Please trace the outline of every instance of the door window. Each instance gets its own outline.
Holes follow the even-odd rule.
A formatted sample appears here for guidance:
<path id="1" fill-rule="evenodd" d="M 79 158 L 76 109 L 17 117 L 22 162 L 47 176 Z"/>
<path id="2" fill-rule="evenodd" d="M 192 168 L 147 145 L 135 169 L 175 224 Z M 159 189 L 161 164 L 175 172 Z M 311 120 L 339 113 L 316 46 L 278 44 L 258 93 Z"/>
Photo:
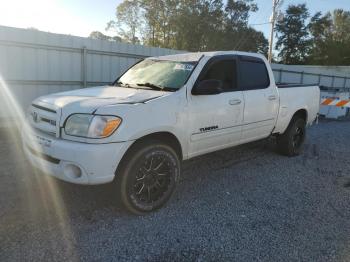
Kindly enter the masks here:
<path id="1" fill-rule="evenodd" d="M 237 87 L 237 78 L 236 61 L 233 59 L 224 59 L 226 60 L 221 60 L 213 62 L 206 71 L 204 75 L 200 79 L 200 81 L 207 80 L 213 80 L 213 79 L 222 81 L 223 85 L 223 88 L 224 92 L 234 91 Z"/>
<path id="2" fill-rule="evenodd" d="M 241 60 L 240 63 L 240 85 L 241 89 L 245 90 L 262 89 L 267 88 L 270 84 L 269 76 L 266 67 L 265 63 L 263 61 L 255 60 L 249 61 L 251 60 Z"/>

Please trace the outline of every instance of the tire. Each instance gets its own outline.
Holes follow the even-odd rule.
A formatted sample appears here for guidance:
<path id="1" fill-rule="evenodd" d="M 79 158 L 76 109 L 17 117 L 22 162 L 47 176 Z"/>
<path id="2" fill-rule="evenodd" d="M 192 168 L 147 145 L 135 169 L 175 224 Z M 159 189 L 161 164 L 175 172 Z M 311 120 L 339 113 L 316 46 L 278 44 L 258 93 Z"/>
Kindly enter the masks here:
<path id="1" fill-rule="evenodd" d="M 290 157 L 300 155 L 300 152 L 301 154 L 303 148 L 303 144 L 305 140 L 306 132 L 306 123 L 304 119 L 300 117 L 296 116 L 294 117 L 293 117 L 286 131 L 282 134 L 277 137 L 277 145 L 278 151 L 282 154 Z"/>
<path id="2" fill-rule="evenodd" d="M 119 197 L 123 206 L 130 212 L 137 215 L 142 215 L 157 210 L 167 203 L 175 189 L 179 179 L 181 169 L 179 157 L 173 148 L 157 140 L 152 140 L 134 145 L 123 160 L 121 167 L 116 175 L 117 179 L 116 181 L 118 189 Z"/>

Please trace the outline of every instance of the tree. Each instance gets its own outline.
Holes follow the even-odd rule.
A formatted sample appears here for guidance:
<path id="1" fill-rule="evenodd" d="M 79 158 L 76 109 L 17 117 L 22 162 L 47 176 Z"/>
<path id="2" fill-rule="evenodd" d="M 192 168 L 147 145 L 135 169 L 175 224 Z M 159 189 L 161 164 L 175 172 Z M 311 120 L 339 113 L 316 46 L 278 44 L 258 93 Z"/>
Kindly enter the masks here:
<path id="1" fill-rule="evenodd" d="M 257 31 L 253 28 L 249 27 L 247 28 L 243 28 L 241 35 L 245 36 L 245 40 L 240 42 L 238 46 L 234 49 L 238 50 L 250 52 L 255 52 L 263 54 L 267 57 L 268 49 L 268 41 L 265 37 L 263 33 L 259 31 Z M 240 34 L 240 32 L 237 33 Z"/>
<path id="2" fill-rule="evenodd" d="M 321 12 L 317 12 L 311 19 L 309 25 L 310 32 L 314 40 L 320 41 L 325 40 L 329 35 L 331 30 L 332 24 L 332 20 L 330 12 L 323 16 Z"/>
<path id="3" fill-rule="evenodd" d="M 107 27 L 116 29 L 122 37 L 128 39 L 130 43 L 132 38 L 136 37 L 141 40 L 143 44 L 160 47 L 191 51 L 228 50 L 241 50 L 265 53 L 267 48 L 267 41 L 263 34 L 248 26 L 248 19 L 251 12 L 257 11 L 257 6 L 253 0 L 228 0 L 224 6 L 224 0 L 124 0 L 117 8 L 117 20 L 109 23 Z"/>
<path id="4" fill-rule="evenodd" d="M 112 21 L 108 22 L 107 26 L 107 30 L 115 29 L 120 36 L 127 41 L 133 44 L 137 44 L 141 42 L 140 41 L 138 35 L 141 29 L 140 26 L 142 23 L 141 18 L 141 13 L 140 4 L 139 0 L 125 0 L 116 8 L 116 21 Z"/>
<path id="5" fill-rule="evenodd" d="M 110 37 L 98 31 L 94 31 L 90 33 L 89 38 L 103 40 L 110 40 Z"/>
<path id="6" fill-rule="evenodd" d="M 94 31 L 90 33 L 89 38 L 101 40 L 112 41 L 119 42 L 123 42 L 122 38 L 118 36 L 112 36 L 114 37 L 108 36 L 98 31 Z"/>
<path id="7" fill-rule="evenodd" d="M 218 42 L 215 38 L 217 32 L 222 31 L 223 9 L 222 0 L 141 0 L 141 5 L 144 10 L 144 15 L 146 23 L 144 38 L 144 42 L 149 45 L 194 51 L 205 50 L 210 46 Z"/>
<path id="8" fill-rule="evenodd" d="M 309 63 L 313 64 L 328 65 L 350 65 L 350 12 L 339 9 L 335 9 L 332 13 L 329 12 L 322 16 L 320 12 L 316 13 L 311 19 L 309 26 L 312 37 L 313 46 L 311 52 L 309 59 Z"/>
<path id="9" fill-rule="evenodd" d="M 247 27 L 248 23 L 248 20 L 250 12 L 254 12 L 258 11 L 258 9 L 257 4 L 252 1 L 254 0 L 237 0 L 239 1 L 232 0 L 228 0 L 225 9 L 226 14 L 227 18 L 227 25 L 230 27 L 236 28 L 241 27 Z"/>
<path id="10" fill-rule="evenodd" d="M 173 24 L 177 7 L 179 1 L 175 0 L 141 0 L 141 6 L 144 11 L 144 19 L 146 23 L 145 29 L 144 40 L 145 43 L 153 46 L 168 47 L 172 45 L 173 34 L 174 30 L 174 24 Z"/>
<path id="11" fill-rule="evenodd" d="M 257 5 L 251 0 L 240 1 L 228 0 L 225 9 L 225 26 L 223 38 L 224 40 L 221 49 L 226 50 L 235 50 L 246 51 L 264 53 L 266 56 L 268 48 L 268 41 L 264 36 L 262 32 L 258 32 L 253 28 L 248 26 L 248 21 L 250 13 L 258 11 Z"/>
<path id="12" fill-rule="evenodd" d="M 202 50 L 208 51 L 222 49 L 222 43 L 221 39 L 225 39 L 224 36 L 225 31 L 224 30 L 225 18 L 224 5 L 222 0 L 214 0 L 212 1 L 205 1 L 202 7 L 201 11 L 200 20 L 201 26 L 200 28 L 204 35 L 202 45 Z"/>
<path id="13" fill-rule="evenodd" d="M 339 42 L 348 43 L 350 40 L 350 11 L 345 11 L 341 9 L 337 9 L 333 11 L 333 25 L 334 29 L 333 36 L 334 40 Z"/>
<path id="14" fill-rule="evenodd" d="M 309 24 L 309 28 L 312 39 L 312 47 L 309 59 L 309 63 L 318 64 L 323 64 L 328 58 L 327 52 L 325 52 L 327 46 L 327 42 L 329 41 L 331 33 L 332 27 L 332 20 L 330 12 L 323 16 L 321 12 L 317 12 L 311 19 Z"/>
<path id="15" fill-rule="evenodd" d="M 174 21 L 175 30 L 174 35 L 174 47 L 177 49 L 182 49 L 190 51 L 205 51 L 215 49 L 222 39 L 223 19 L 223 7 L 222 0 L 180 0 Z"/>
<path id="16" fill-rule="evenodd" d="M 309 18 L 309 13 L 307 8 L 305 4 L 301 4 L 297 5 L 292 5 L 288 6 L 283 19 L 277 22 L 276 27 L 277 37 L 276 48 L 279 52 L 278 56 L 283 64 L 304 64 L 307 60 L 308 55 L 311 47 L 311 43 L 309 37 L 309 32 L 308 27 L 305 22 Z"/>
<path id="17" fill-rule="evenodd" d="M 144 11 L 144 15 L 146 23 L 145 31 L 146 31 L 144 39 L 144 42 L 148 44 L 153 46 L 157 46 L 157 42 L 158 36 L 157 36 L 159 28 L 159 21 L 158 23 L 160 7 L 162 5 L 158 4 L 162 1 L 152 0 L 141 0 L 141 5 Z"/>
<path id="18" fill-rule="evenodd" d="M 328 64 L 335 65 L 350 65 L 350 12 L 339 9 L 335 9 L 332 15 L 333 19 L 333 23 L 332 40 L 328 42 L 328 48 L 330 49 L 329 58 Z"/>

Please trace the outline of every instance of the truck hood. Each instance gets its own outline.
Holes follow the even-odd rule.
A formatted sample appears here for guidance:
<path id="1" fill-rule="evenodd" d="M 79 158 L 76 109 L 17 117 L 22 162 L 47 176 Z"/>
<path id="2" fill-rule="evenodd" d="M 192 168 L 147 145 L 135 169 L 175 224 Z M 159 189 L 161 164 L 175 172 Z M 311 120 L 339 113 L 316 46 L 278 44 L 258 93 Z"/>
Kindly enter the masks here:
<path id="1" fill-rule="evenodd" d="M 141 103 L 169 94 L 167 92 L 152 90 L 106 86 L 98 87 L 88 88 L 54 94 L 41 97 L 35 100 L 33 104 L 49 107 L 56 110 L 62 110 L 62 114 L 81 113 L 92 113 L 97 109 L 103 106 L 118 104 L 132 104 Z"/>

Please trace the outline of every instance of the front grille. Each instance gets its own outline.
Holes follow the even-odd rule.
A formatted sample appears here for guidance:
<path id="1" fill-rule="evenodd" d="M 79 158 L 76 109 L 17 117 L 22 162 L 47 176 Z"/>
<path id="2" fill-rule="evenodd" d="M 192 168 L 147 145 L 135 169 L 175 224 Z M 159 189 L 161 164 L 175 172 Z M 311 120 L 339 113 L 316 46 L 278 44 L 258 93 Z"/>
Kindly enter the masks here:
<path id="1" fill-rule="evenodd" d="M 32 104 L 29 112 L 28 117 L 30 123 L 32 127 L 40 131 L 45 133 L 56 137 L 59 135 L 58 132 L 58 115 L 57 110 L 45 106 L 34 104 Z"/>

